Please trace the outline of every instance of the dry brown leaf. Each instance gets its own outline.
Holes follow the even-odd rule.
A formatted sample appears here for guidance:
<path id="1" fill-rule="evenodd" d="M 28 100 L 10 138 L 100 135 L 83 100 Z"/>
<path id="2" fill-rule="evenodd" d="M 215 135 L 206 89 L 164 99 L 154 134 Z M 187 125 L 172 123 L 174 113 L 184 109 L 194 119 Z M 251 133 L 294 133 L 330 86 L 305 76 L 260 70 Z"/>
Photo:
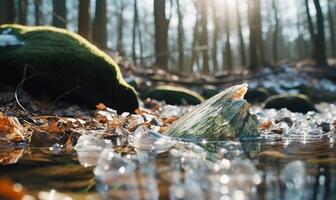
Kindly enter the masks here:
<path id="1" fill-rule="evenodd" d="M 21 200 L 25 194 L 24 195 L 24 191 L 21 185 L 15 184 L 10 180 L 6 178 L 2 178 L 1 180 L 0 178 L 0 199 L 13 200 Z"/>
<path id="2" fill-rule="evenodd" d="M 96 108 L 97 110 L 106 111 L 107 109 L 106 105 L 102 103 L 100 103 L 96 105 Z"/>
<path id="3" fill-rule="evenodd" d="M 269 129 L 272 125 L 272 121 L 268 120 L 263 122 L 259 125 L 259 127 L 261 130 L 265 130 Z"/>
<path id="4" fill-rule="evenodd" d="M 18 119 L 14 117 L 10 117 L 6 116 L 1 113 L 0 114 L 0 140 L 4 140 L 12 142 L 21 142 L 25 140 L 24 137 L 24 133 L 22 125 L 19 123 Z"/>

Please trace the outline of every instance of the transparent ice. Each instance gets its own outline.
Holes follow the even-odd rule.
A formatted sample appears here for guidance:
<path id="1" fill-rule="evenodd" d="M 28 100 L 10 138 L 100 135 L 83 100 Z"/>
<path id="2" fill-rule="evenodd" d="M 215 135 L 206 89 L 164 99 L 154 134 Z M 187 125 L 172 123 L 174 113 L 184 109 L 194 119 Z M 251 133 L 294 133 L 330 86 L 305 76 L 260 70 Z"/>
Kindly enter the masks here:
<path id="1" fill-rule="evenodd" d="M 96 186 L 100 196 L 103 200 L 116 199 L 139 200 L 140 196 L 138 190 L 138 185 L 135 174 L 136 166 L 133 162 L 122 157 L 118 154 L 114 152 L 110 149 L 105 149 L 101 154 L 98 160 L 96 168 L 94 169 L 94 173 L 97 181 Z"/>
<path id="2" fill-rule="evenodd" d="M 289 163 L 283 168 L 283 169 L 280 175 L 280 179 L 283 183 L 285 186 L 286 190 L 284 196 L 285 194 L 285 199 L 298 200 L 303 198 L 304 194 L 304 188 L 306 180 L 305 165 L 303 161 L 293 161 Z"/>
<path id="3" fill-rule="evenodd" d="M 104 148 L 112 148 L 112 143 L 108 140 L 101 139 L 97 137 L 90 135 L 84 135 L 80 136 L 74 149 L 76 150 L 78 159 L 82 166 L 89 167 L 96 165 L 98 159 L 100 155 Z"/>

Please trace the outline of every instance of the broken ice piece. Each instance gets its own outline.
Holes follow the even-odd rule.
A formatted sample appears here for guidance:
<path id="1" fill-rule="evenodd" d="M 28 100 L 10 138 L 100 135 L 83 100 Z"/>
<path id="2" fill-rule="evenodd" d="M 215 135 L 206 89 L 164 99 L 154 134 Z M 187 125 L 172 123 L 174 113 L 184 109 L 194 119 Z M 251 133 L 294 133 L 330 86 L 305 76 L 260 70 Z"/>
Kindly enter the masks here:
<path id="1" fill-rule="evenodd" d="M 85 167 L 90 167 L 96 165 L 98 159 L 100 154 L 104 148 L 110 148 L 112 147 L 112 143 L 108 140 L 99 139 L 99 138 L 89 135 L 84 135 L 80 136 L 74 149 L 76 150 L 79 162 Z"/>
<path id="2" fill-rule="evenodd" d="M 118 154 L 114 152 L 110 149 L 105 149 L 101 154 L 97 163 L 94 173 L 96 177 L 96 184 L 97 190 L 101 198 L 105 200 L 112 199 L 120 199 L 139 200 L 140 196 L 138 192 L 138 185 L 135 177 L 135 173 L 136 165 L 132 162 L 122 157 Z"/>
<path id="3" fill-rule="evenodd" d="M 148 130 L 142 127 L 138 127 L 140 128 L 137 128 L 134 135 L 133 142 L 132 141 L 134 148 L 138 151 L 146 151 L 155 154 L 157 154 L 168 151 L 172 146 L 174 142 L 174 141 L 167 137 L 157 132 L 150 130 Z"/>
<path id="4" fill-rule="evenodd" d="M 285 195 L 285 199 L 294 199 L 292 200 L 299 199 L 303 199 L 305 182 L 306 182 L 306 174 L 305 165 L 303 161 L 293 161 L 287 164 L 283 169 L 280 176 L 281 181 L 282 181 L 286 188 Z"/>

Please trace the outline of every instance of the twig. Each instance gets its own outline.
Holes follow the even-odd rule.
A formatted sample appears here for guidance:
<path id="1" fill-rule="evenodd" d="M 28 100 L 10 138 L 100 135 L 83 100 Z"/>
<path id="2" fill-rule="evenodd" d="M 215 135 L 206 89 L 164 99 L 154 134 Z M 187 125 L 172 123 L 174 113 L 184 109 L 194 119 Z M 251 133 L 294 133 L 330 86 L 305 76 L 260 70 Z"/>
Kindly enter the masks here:
<path id="1" fill-rule="evenodd" d="M 30 76 L 26 77 L 27 70 L 29 66 L 30 65 L 26 65 L 24 68 L 22 80 L 20 81 L 16 87 L 15 93 L 14 96 L 17 103 L 21 109 L 25 112 L 27 111 L 20 102 L 18 97 L 18 93 L 22 88 L 24 84 L 25 81 L 30 79 L 38 75 L 44 74 L 46 73 L 37 73 L 33 74 Z"/>
<path id="2" fill-rule="evenodd" d="M 54 104 L 60 99 L 69 94 L 73 92 L 79 88 L 81 87 L 77 86 L 74 88 L 73 88 L 70 90 L 60 95 L 61 96 L 56 97 L 52 103 L 52 105 L 56 105 Z"/>

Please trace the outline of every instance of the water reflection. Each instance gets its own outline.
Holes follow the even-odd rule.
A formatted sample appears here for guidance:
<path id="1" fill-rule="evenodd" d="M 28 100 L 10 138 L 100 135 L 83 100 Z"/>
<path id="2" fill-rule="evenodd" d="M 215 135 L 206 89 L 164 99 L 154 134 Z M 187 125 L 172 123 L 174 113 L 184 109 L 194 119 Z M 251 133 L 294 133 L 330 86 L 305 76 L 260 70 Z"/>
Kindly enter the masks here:
<path id="1" fill-rule="evenodd" d="M 286 145 L 281 142 L 269 141 L 263 139 L 256 141 L 244 141 L 202 142 L 198 145 L 191 143 L 178 141 L 165 152 L 161 151 L 154 154 L 143 151 L 138 151 L 134 154 L 121 154 L 114 151 L 112 147 L 107 145 L 99 160 L 95 160 L 91 165 L 96 166 L 95 173 L 96 187 L 92 187 L 90 191 L 98 191 L 102 199 L 178 199 L 190 199 L 194 200 L 203 199 L 261 199 L 265 200 L 282 199 L 288 200 L 297 199 L 310 199 L 315 200 L 336 199 L 336 150 L 329 140 L 325 140 L 311 143 L 292 142 Z M 69 191 L 83 191 L 91 184 L 93 179 L 92 168 L 86 168 L 79 163 L 89 163 L 90 159 L 82 161 L 81 151 L 69 152 L 63 149 L 61 154 L 56 154 L 49 148 L 20 149 L 9 148 L 0 154 L 3 161 L 1 167 L 0 176 L 10 176 L 13 180 L 34 191 L 48 191 L 55 189 L 60 192 Z M 82 150 L 91 148 L 92 143 L 83 146 Z M 94 152 L 87 151 L 86 155 L 94 156 Z M 13 155 L 13 159 L 6 159 L 8 155 Z M 9 160 L 14 162 L 4 162 Z"/>

